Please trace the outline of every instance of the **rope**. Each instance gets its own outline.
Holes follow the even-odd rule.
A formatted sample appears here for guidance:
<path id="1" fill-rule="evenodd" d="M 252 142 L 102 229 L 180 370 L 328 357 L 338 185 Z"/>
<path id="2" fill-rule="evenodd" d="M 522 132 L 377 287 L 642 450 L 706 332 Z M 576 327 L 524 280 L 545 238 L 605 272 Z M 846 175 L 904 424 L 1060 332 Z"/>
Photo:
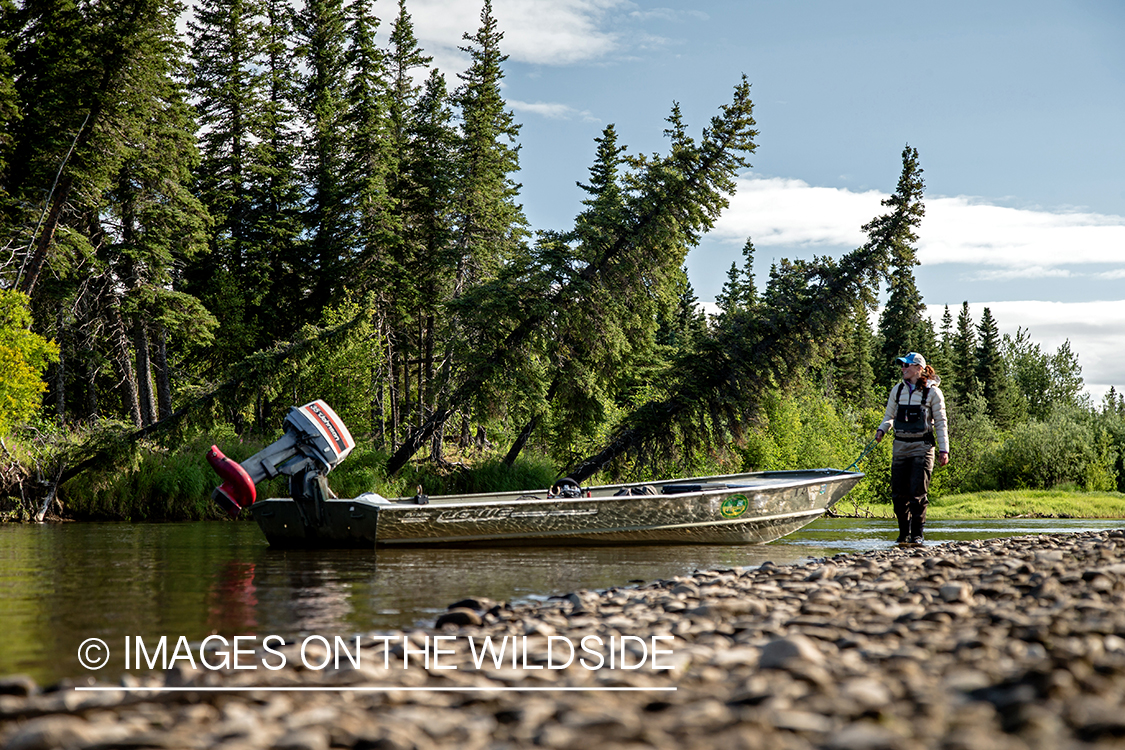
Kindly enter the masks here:
<path id="1" fill-rule="evenodd" d="M 849 466 L 843 471 L 850 471 L 858 465 L 871 451 L 878 444 L 876 439 L 872 438 L 858 458 Z"/>

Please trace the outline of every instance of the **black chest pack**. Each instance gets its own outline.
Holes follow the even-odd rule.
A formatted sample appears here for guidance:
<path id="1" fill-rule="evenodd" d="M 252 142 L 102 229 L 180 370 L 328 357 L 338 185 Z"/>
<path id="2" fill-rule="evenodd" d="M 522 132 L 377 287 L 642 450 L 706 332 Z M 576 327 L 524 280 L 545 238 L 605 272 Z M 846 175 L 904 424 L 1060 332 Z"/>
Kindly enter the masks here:
<path id="1" fill-rule="evenodd" d="M 894 428 L 896 435 L 903 433 L 922 433 L 927 431 L 929 426 L 925 417 L 925 405 L 927 401 L 930 389 L 928 385 L 923 386 L 921 390 L 921 401 L 917 404 L 908 403 L 903 405 L 900 400 L 904 384 L 900 383 L 896 393 L 895 400 L 898 406 L 894 423 Z"/>

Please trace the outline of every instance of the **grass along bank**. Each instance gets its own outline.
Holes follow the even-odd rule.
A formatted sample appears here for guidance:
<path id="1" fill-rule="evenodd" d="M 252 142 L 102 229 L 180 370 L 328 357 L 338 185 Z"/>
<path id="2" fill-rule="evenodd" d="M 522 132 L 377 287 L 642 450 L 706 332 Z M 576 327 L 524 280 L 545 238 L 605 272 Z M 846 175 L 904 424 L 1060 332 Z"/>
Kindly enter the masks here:
<path id="1" fill-rule="evenodd" d="M 929 520 L 1028 518 L 1125 518 L 1125 494 L 1114 492 L 1087 492 L 1065 489 L 1029 490 L 995 491 L 950 495 L 931 500 L 927 514 Z"/>

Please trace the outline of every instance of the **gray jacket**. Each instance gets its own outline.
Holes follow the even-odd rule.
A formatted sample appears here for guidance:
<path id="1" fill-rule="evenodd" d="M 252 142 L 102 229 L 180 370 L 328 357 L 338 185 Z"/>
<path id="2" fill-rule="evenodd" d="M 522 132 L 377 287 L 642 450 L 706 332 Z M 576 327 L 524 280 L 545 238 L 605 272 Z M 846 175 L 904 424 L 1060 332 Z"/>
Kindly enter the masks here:
<path id="1" fill-rule="evenodd" d="M 929 389 L 923 408 L 924 419 L 927 429 L 922 432 L 904 432 L 895 436 L 904 438 L 921 437 L 932 431 L 939 451 L 949 452 L 948 429 L 944 397 L 939 387 L 940 379 L 928 381 Z M 891 387 L 888 399 L 884 419 L 879 428 L 885 434 L 889 433 L 901 406 L 921 403 L 922 390 L 920 386 L 912 388 L 904 381 Z M 896 441 L 896 453 L 902 441 Z M 897 401 L 895 396 L 900 393 L 901 384 L 901 394 Z M 925 444 L 915 443 L 920 446 Z"/>

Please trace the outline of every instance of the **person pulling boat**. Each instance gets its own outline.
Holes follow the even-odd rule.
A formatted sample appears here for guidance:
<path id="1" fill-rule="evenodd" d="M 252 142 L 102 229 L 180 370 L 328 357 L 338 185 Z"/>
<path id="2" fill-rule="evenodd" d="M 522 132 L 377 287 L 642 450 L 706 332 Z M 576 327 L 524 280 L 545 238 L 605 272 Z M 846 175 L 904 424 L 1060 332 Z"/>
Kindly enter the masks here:
<path id="1" fill-rule="evenodd" d="M 940 378 L 920 353 L 911 352 L 895 361 L 901 363 L 902 381 L 891 388 L 883 421 L 875 433 L 875 441 L 879 443 L 893 426 L 894 432 L 891 472 L 891 490 L 893 505 L 899 528 L 898 544 L 921 544 L 924 539 L 924 527 L 928 502 L 928 490 L 934 466 L 936 446 L 938 465 L 943 466 L 949 462 L 948 428 L 944 396 L 939 387 Z"/>

